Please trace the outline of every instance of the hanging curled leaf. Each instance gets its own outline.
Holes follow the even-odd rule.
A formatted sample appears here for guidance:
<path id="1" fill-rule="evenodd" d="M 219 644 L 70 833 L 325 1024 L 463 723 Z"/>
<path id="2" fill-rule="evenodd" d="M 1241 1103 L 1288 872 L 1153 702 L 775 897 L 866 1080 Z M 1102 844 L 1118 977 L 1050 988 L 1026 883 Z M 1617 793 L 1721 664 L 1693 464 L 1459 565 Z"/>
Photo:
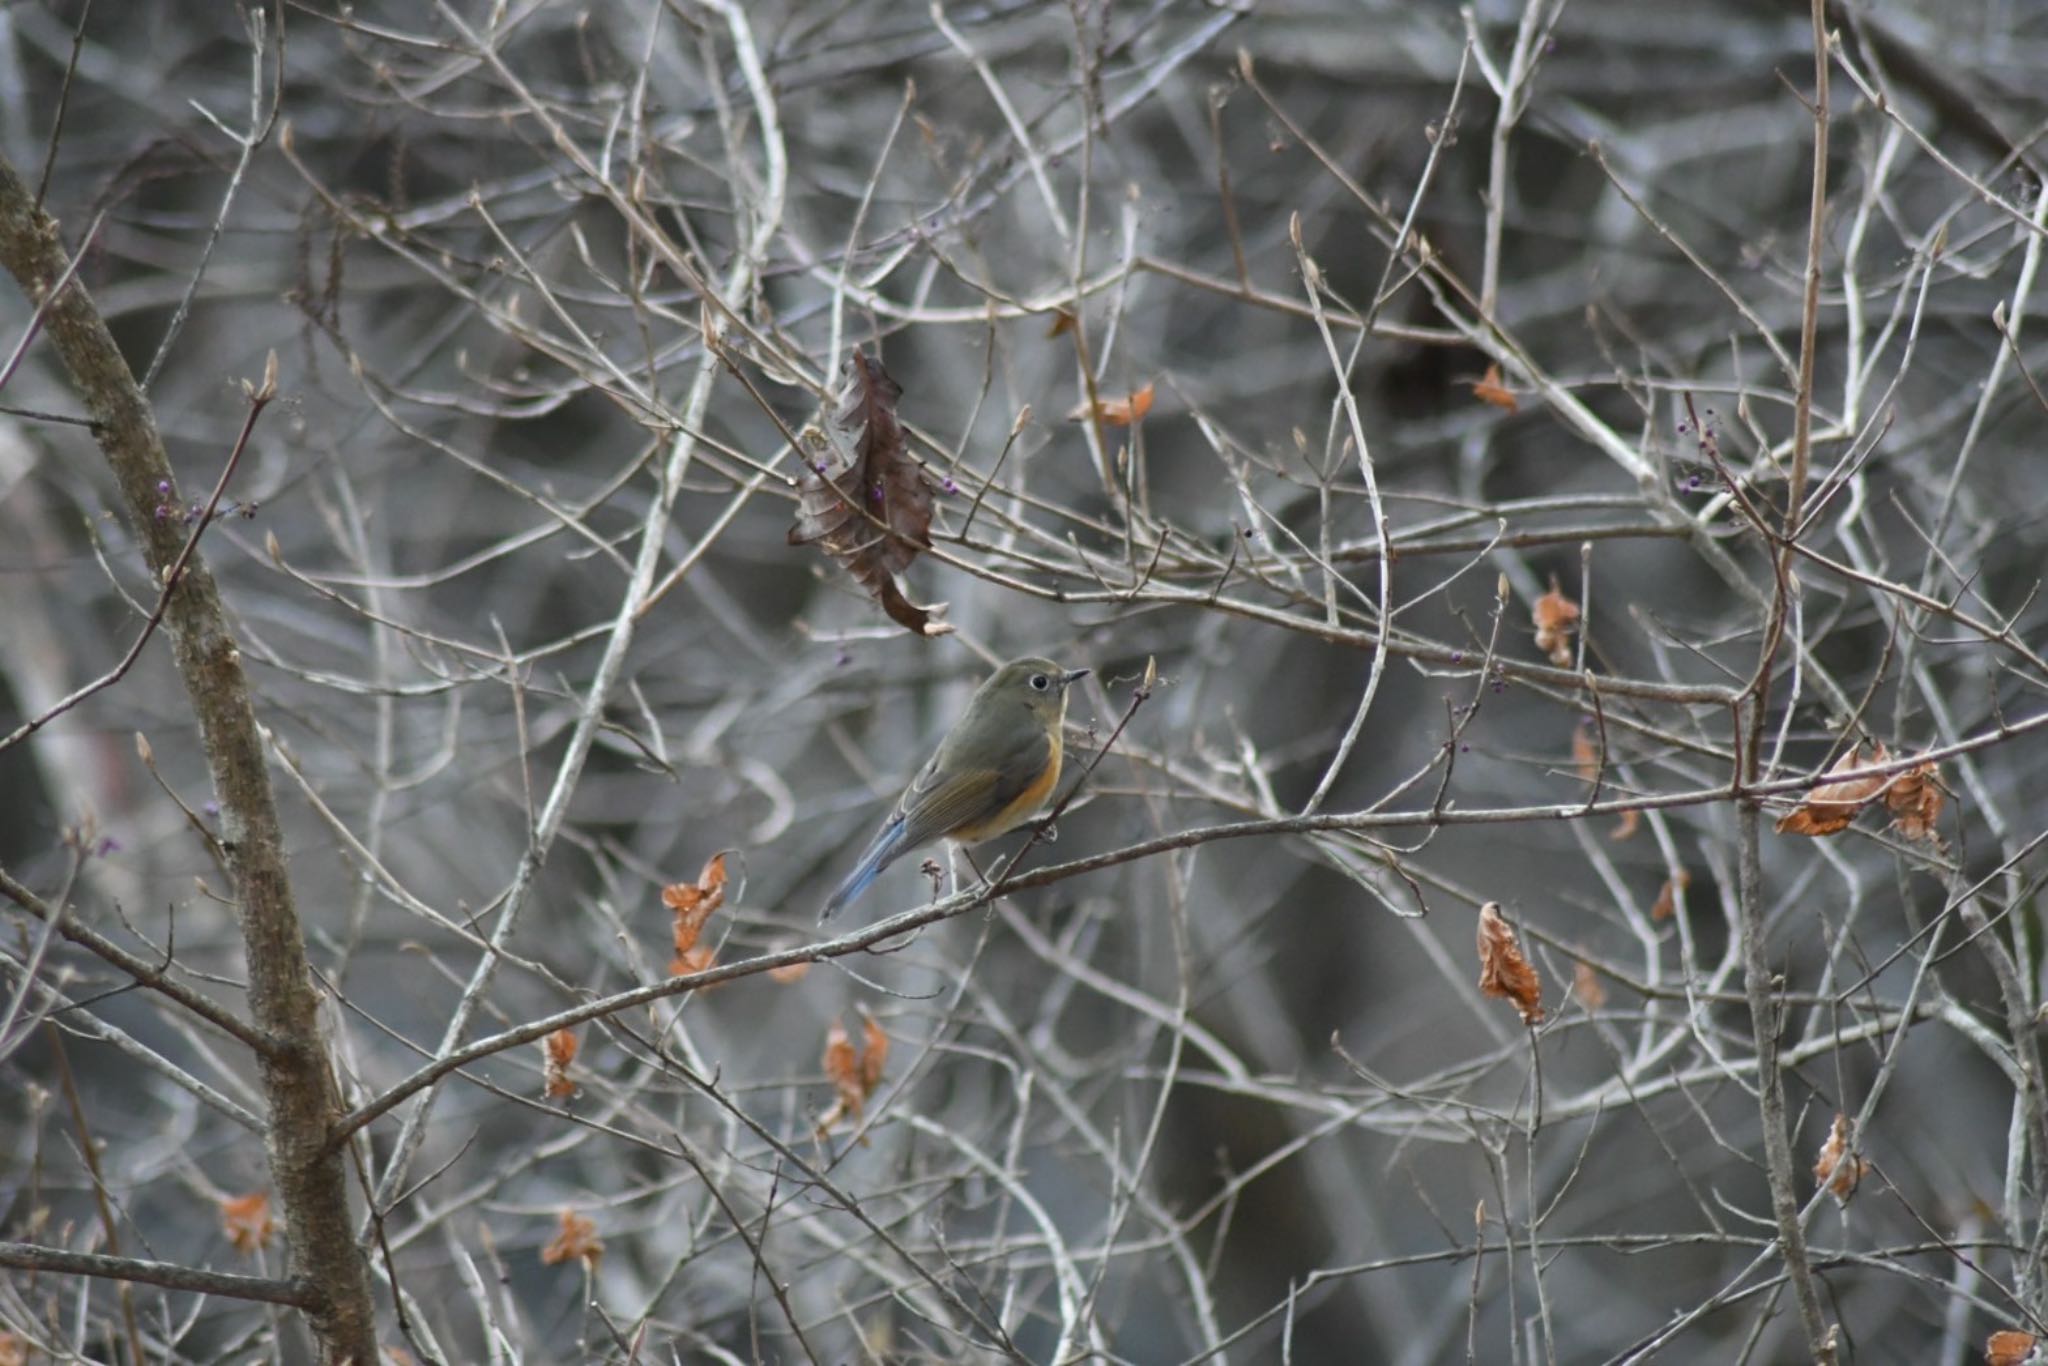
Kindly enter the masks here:
<path id="1" fill-rule="evenodd" d="M 579 1040 L 575 1032 L 568 1028 L 561 1028 L 546 1036 L 542 1042 L 544 1061 L 544 1095 L 551 1099 L 569 1099 L 577 1093 L 578 1087 L 569 1075 L 569 1070 L 578 1052 Z"/>
<path id="2" fill-rule="evenodd" d="M 863 1039 L 859 1072 L 861 1085 L 865 1095 L 871 1095 L 881 1081 L 891 1042 L 877 1020 L 864 1012 Z"/>
<path id="3" fill-rule="evenodd" d="M 1571 741 L 1572 760 L 1577 775 L 1581 781 L 1589 785 L 1597 780 L 1602 769 L 1599 750 L 1595 743 L 1591 722 L 1587 718 L 1574 728 Z"/>
<path id="4" fill-rule="evenodd" d="M 604 1245 L 593 1220 L 566 1208 L 560 1211 L 558 1233 L 543 1248 L 540 1255 L 543 1264 L 554 1265 L 572 1261 L 580 1261 L 593 1270 L 603 1255 Z"/>
<path id="5" fill-rule="evenodd" d="M 270 1212 L 268 1192 L 255 1192 L 244 1196 L 227 1198 L 219 1201 L 223 1231 L 236 1250 L 245 1253 L 252 1253 L 268 1245 L 277 1227 Z"/>
<path id="6" fill-rule="evenodd" d="M 1510 1000 L 1517 1008 L 1526 1024 L 1533 1026 L 1541 1023 L 1544 1017 L 1538 974 L 1521 949 L 1514 930 L 1500 913 L 1498 903 L 1488 901 L 1481 908 L 1477 934 L 1477 947 L 1481 963 L 1480 988 L 1485 994 Z"/>
<path id="7" fill-rule="evenodd" d="M 864 1013 L 862 1042 L 857 1048 L 842 1024 L 835 1020 L 828 1031 L 822 1066 L 835 1091 L 835 1104 L 818 1120 L 817 1131 L 822 1139 L 842 1117 L 859 1122 L 866 1103 L 880 1083 L 891 1041 L 874 1017 Z"/>
<path id="8" fill-rule="evenodd" d="M 1581 607 L 1561 591 L 1557 579 L 1552 576 L 1549 590 L 1535 601 L 1532 611 L 1532 622 L 1535 629 L 1534 641 L 1556 667 L 1565 668 L 1572 666 L 1574 656 L 1572 638 L 1581 618 Z"/>
<path id="9" fill-rule="evenodd" d="M 808 467 L 800 480 L 797 519 L 787 536 L 791 545 L 814 544 L 835 560 L 881 605 L 891 618 L 918 635 L 936 636 L 954 629 L 934 618 L 943 605 L 922 608 L 905 597 L 895 579 L 930 542 L 929 531 L 934 509 L 934 485 L 910 454 L 895 408 L 903 390 L 878 363 L 856 349 L 846 361 L 846 388 L 830 431 L 819 446 L 803 453 Z"/>
<path id="10" fill-rule="evenodd" d="M 1589 1013 L 1600 1011 L 1608 999 L 1608 993 L 1597 972 L 1587 960 L 1581 958 L 1575 960 L 1572 994 Z"/>
<path id="11" fill-rule="evenodd" d="M 1801 804 L 1776 823 L 1776 832 L 1819 837 L 1834 834 L 1848 827 L 1858 812 L 1885 791 L 1887 781 L 1881 776 L 1838 778 L 1816 785 Z M 1883 764 L 1891 759 L 1882 742 L 1877 741 L 1872 754 L 1866 756 L 1860 743 L 1846 753 L 1829 769 L 1829 776 Z"/>
<path id="12" fill-rule="evenodd" d="M 669 976 L 685 976 L 715 966 L 715 952 L 710 946 L 697 943 L 703 926 L 723 903 L 727 878 L 725 854 L 721 852 L 707 861 L 695 885 L 678 883 L 665 886 L 661 893 L 664 904 L 674 913 L 673 938 L 674 954 L 669 969 Z"/>
<path id="13" fill-rule="evenodd" d="M 859 1055 L 842 1023 L 836 1020 L 830 1026 L 822 1059 L 823 1070 L 837 1093 L 835 1103 L 818 1122 L 818 1132 L 822 1137 L 841 1116 L 851 1115 L 857 1120 L 866 1097 L 860 1076 Z"/>
<path id="14" fill-rule="evenodd" d="M 1474 399 L 1511 413 L 1518 411 L 1519 405 L 1517 397 L 1504 383 L 1501 368 L 1497 363 L 1488 366 L 1483 379 L 1471 381 Z"/>
<path id="15" fill-rule="evenodd" d="M 1651 919 L 1659 921 L 1672 919 L 1683 906 L 1684 893 L 1691 880 L 1689 872 L 1682 869 L 1664 882 L 1650 912 Z"/>
<path id="16" fill-rule="evenodd" d="M 1828 1138 L 1819 1154 L 1813 1170 L 1816 1185 L 1830 1191 L 1839 1203 L 1846 1203 L 1870 1168 L 1870 1162 L 1850 1151 L 1851 1123 L 1844 1114 L 1838 1113 L 1833 1120 Z"/>
<path id="17" fill-rule="evenodd" d="M 1887 807 L 1893 813 L 1892 828 L 1908 840 L 1925 841 L 1942 846 L 1936 825 L 1945 800 L 1938 784 L 1937 767 L 1931 760 L 1896 776 L 1886 796 Z"/>

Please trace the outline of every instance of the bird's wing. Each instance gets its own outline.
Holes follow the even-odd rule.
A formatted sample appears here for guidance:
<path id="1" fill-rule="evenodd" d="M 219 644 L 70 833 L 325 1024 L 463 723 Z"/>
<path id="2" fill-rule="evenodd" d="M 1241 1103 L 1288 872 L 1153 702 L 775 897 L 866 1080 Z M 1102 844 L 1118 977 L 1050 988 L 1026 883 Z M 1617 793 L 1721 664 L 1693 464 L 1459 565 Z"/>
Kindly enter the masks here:
<path id="1" fill-rule="evenodd" d="M 986 819 L 1015 797 L 1023 784 L 1007 785 L 1002 771 L 987 768 L 946 770 L 942 778 L 936 762 L 919 775 L 919 779 L 906 792 L 900 809 L 904 827 L 903 847 L 917 847 L 944 836 L 956 828 Z"/>
<path id="2" fill-rule="evenodd" d="M 991 754 L 985 750 L 966 764 L 950 740 L 914 779 L 898 808 L 905 824 L 905 847 L 926 843 L 965 827 L 981 826 L 1016 801 L 1043 778 L 1050 759 L 1050 741 L 1043 732 L 1030 727 L 1016 732 L 1014 739 Z"/>

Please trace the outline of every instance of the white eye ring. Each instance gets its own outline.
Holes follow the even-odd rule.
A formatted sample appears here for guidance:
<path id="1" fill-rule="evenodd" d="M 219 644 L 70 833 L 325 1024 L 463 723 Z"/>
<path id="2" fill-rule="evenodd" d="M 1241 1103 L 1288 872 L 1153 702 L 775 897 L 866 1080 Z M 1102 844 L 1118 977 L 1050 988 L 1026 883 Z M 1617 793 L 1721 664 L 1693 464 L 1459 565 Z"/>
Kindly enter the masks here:
<path id="1" fill-rule="evenodd" d="M 1035 690 L 1043 692 L 1050 687 L 1050 679 L 1042 673 L 1032 675 L 1029 680 L 1029 685 Z"/>

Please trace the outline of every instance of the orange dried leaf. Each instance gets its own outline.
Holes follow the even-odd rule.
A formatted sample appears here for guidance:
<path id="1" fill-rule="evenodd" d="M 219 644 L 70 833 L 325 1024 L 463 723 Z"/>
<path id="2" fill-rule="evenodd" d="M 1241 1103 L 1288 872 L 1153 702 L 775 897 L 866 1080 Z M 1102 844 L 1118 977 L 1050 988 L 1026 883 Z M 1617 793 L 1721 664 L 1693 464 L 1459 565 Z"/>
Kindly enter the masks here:
<path id="1" fill-rule="evenodd" d="M 604 1243 L 597 1235 L 594 1221 L 569 1209 L 562 1209 L 559 1215 L 559 1229 L 557 1235 L 545 1245 L 541 1252 L 541 1259 L 545 1265 L 554 1265 L 578 1259 L 593 1269 L 604 1253 Z"/>
<path id="2" fill-rule="evenodd" d="M 1073 331 L 1077 323 L 1076 314 L 1069 309 L 1061 308 L 1056 310 L 1054 320 L 1046 334 L 1047 339 L 1052 339 Z"/>
<path id="3" fill-rule="evenodd" d="M 710 945 L 700 945 L 681 952 L 671 960 L 668 976 L 681 977 L 708 970 L 716 965 L 716 952 Z"/>
<path id="4" fill-rule="evenodd" d="M 1683 895 L 1690 882 L 1690 873 L 1680 869 L 1675 876 L 1665 881 L 1651 910 L 1651 919 L 1660 921 L 1672 919 L 1683 904 Z"/>
<path id="5" fill-rule="evenodd" d="M 1846 1202 L 1870 1167 L 1868 1161 L 1850 1152 L 1851 1123 L 1844 1114 L 1838 1113 L 1832 1123 L 1829 1136 L 1820 1152 L 1813 1171 L 1816 1184 L 1829 1190 L 1839 1202 Z"/>
<path id="6" fill-rule="evenodd" d="M 771 980 L 779 984 L 792 984 L 803 979 L 808 973 L 813 965 L 808 961 L 800 961 L 770 969 L 767 974 Z"/>
<path id="7" fill-rule="evenodd" d="M 2047 1358 L 2039 1349 L 2039 1341 L 2034 1335 L 2021 1331 L 2008 1329 L 1992 1333 L 1986 1343 L 1985 1354 L 1986 1366 L 2039 1366 Z"/>
<path id="8" fill-rule="evenodd" d="M 1607 991 L 1593 967 L 1583 959 L 1575 960 L 1573 994 L 1588 1012 L 1595 1012 L 1603 1007 L 1607 999 Z"/>
<path id="9" fill-rule="evenodd" d="M 1630 838 L 1638 831 L 1641 821 L 1641 814 L 1638 809 L 1630 808 L 1622 811 L 1615 827 L 1608 836 L 1611 842 L 1621 842 Z"/>
<path id="10" fill-rule="evenodd" d="M 1513 929 L 1500 914 L 1498 903 L 1488 901 L 1481 908 L 1477 934 L 1477 944 L 1481 967 L 1479 987 L 1488 995 L 1510 1000 L 1517 1008 L 1526 1024 L 1533 1026 L 1541 1023 L 1544 1015 L 1538 974 L 1521 950 Z"/>
<path id="11" fill-rule="evenodd" d="M 837 1097 L 834 1104 L 819 1121 L 818 1130 L 822 1136 L 843 1116 L 859 1120 L 866 1095 L 861 1085 L 859 1056 L 854 1044 L 841 1023 L 835 1020 L 828 1031 L 826 1044 L 821 1060 L 824 1073 L 833 1086 Z"/>
<path id="12" fill-rule="evenodd" d="M 1472 383 L 1474 399 L 1511 413 L 1518 411 L 1519 403 L 1515 394 L 1505 387 L 1501 370 L 1498 364 L 1491 364 L 1488 368 L 1483 378 Z"/>
<path id="13" fill-rule="evenodd" d="M 872 1015 L 865 1015 L 864 1019 L 862 1048 L 860 1060 L 860 1079 L 864 1095 L 871 1096 L 881 1079 L 890 1046 L 890 1039 Z"/>
<path id="14" fill-rule="evenodd" d="M 821 1138 L 843 1117 L 859 1122 L 867 1101 L 880 1082 L 890 1046 L 888 1037 L 876 1020 L 864 1012 L 862 1042 L 857 1048 L 843 1026 L 836 1019 L 828 1032 L 822 1063 L 827 1079 L 833 1084 L 836 1094 L 835 1104 L 819 1119 L 817 1129 Z"/>
<path id="15" fill-rule="evenodd" d="M 1104 423 L 1113 426 L 1129 426 L 1143 419 L 1153 407 L 1156 386 L 1149 383 L 1122 399 L 1098 399 L 1092 409 L 1092 413 Z M 1091 416 L 1091 407 L 1085 401 L 1067 414 L 1068 421 L 1085 421 Z"/>
<path id="16" fill-rule="evenodd" d="M 570 1028 L 561 1028 L 546 1036 L 543 1041 L 544 1063 L 544 1096 L 553 1099 L 566 1099 L 574 1096 L 578 1088 L 568 1075 L 569 1069 L 577 1054 L 579 1046 L 578 1036 Z"/>
<path id="17" fill-rule="evenodd" d="M 725 854 L 719 853 L 708 860 L 695 884 L 674 884 L 663 887 L 662 900 L 674 913 L 674 950 L 679 957 L 693 949 L 705 922 L 722 906 L 726 881 Z"/>
<path id="18" fill-rule="evenodd" d="M 1532 610 L 1536 647 L 1545 653 L 1555 667 L 1571 667 L 1573 661 L 1572 636 L 1580 620 L 1581 610 L 1577 603 L 1562 593 L 1554 576 L 1549 591 L 1537 599 Z"/>
<path id="19" fill-rule="evenodd" d="M 1818 837 L 1835 834 L 1847 827 L 1862 809 L 1886 789 L 1887 781 L 1882 775 L 1824 782 L 1814 787 L 1800 806 L 1776 822 L 1777 832 Z M 1860 744 L 1841 757 L 1828 771 L 1829 776 L 1889 762 L 1889 756 L 1881 740 L 1874 744 L 1874 752 L 1866 757 Z"/>
<path id="20" fill-rule="evenodd" d="M 1893 813 L 1892 828 L 1906 839 L 1940 844 L 1937 824 L 1945 800 L 1936 775 L 1936 766 L 1931 760 L 1896 776 L 1885 796 L 1887 808 Z"/>
<path id="21" fill-rule="evenodd" d="M 0 1366 L 25 1366 L 27 1359 L 27 1346 L 18 1335 L 10 1331 L 0 1331 Z"/>
<path id="22" fill-rule="evenodd" d="M 1587 725 L 1583 723 L 1573 729 L 1571 745 L 1572 757 L 1577 776 L 1589 786 L 1598 780 L 1601 766 L 1598 747 Z"/>
<path id="23" fill-rule="evenodd" d="M 845 364 L 845 393 L 833 423 L 837 431 L 823 439 L 823 449 L 803 453 L 808 467 L 799 482 L 797 520 L 786 536 L 791 545 L 813 544 L 840 564 L 900 625 L 921 636 L 941 636 L 954 628 L 934 619 L 938 608 L 923 608 L 906 598 L 895 580 L 930 543 L 929 529 L 934 515 L 934 481 L 911 455 L 895 406 L 903 391 L 878 363 L 855 349 Z"/>
<path id="24" fill-rule="evenodd" d="M 247 1254 L 267 1246 L 276 1229 L 275 1222 L 269 1213 L 269 1196 L 262 1191 L 243 1196 L 224 1199 L 220 1203 L 223 1231 L 237 1251 Z"/>
<path id="25" fill-rule="evenodd" d="M 835 1019 L 828 1031 L 826 1044 L 821 1061 L 826 1077 L 842 1096 L 859 1092 L 859 1071 L 858 1052 L 842 1023 Z"/>

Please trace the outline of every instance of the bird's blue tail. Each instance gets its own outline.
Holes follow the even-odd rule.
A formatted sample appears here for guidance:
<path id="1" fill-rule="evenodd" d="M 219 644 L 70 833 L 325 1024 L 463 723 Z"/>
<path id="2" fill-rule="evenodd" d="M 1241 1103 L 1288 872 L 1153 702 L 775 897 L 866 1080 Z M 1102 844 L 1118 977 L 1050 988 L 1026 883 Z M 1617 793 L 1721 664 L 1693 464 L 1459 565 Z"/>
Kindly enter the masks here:
<path id="1" fill-rule="evenodd" d="M 854 867 L 829 897 L 819 916 L 819 923 L 824 923 L 841 909 L 859 898 L 902 850 L 905 826 L 900 817 L 889 821 L 874 837 Z"/>

